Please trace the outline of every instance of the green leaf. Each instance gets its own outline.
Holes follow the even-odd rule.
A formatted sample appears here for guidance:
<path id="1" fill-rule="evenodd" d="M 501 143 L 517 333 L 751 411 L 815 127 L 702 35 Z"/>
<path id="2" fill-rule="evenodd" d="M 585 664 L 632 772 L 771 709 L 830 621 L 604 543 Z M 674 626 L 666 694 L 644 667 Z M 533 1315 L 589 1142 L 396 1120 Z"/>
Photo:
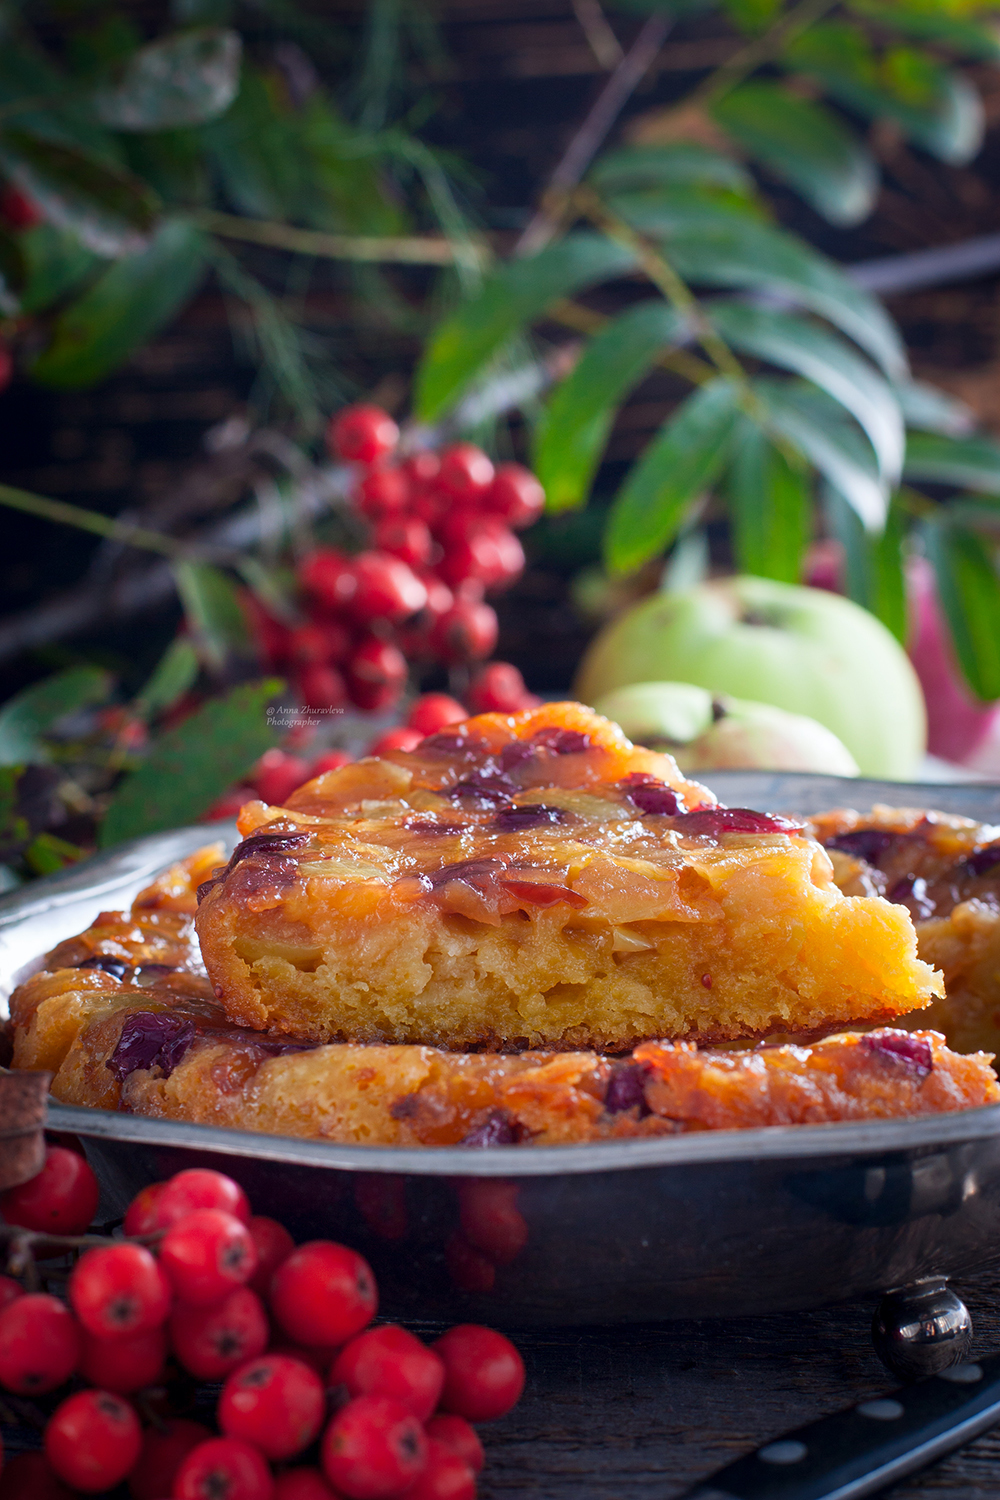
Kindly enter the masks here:
<path id="1" fill-rule="evenodd" d="M 802 465 L 792 466 L 785 455 L 770 442 L 763 430 L 746 418 L 740 424 L 734 439 L 733 461 L 727 477 L 726 491 L 732 522 L 732 545 L 739 572 L 795 584 L 801 582 L 802 562 L 810 532 L 811 508 L 808 478 Z"/>
<path id="2" fill-rule="evenodd" d="M 747 83 L 725 94 L 712 108 L 714 118 L 738 144 L 796 191 L 830 222 L 843 227 L 856 224 L 871 214 L 878 188 L 878 172 L 872 156 L 855 134 L 824 106 L 795 96 L 775 82 L 756 81 Z"/>
<path id="3" fill-rule="evenodd" d="M 200 230 L 183 218 L 166 219 L 145 249 L 120 259 L 56 319 L 50 344 L 34 362 L 30 370 L 38 383 L 65 390 L 90 385 L 106 376 L 165 326 L 195 290 L 205 270 L 206 242 Z"/>
<path id="4" fill-rule="evenodd" d="M 37 835 L 25 849 L 22 858 L 34 875 L 43 876 L 57 873 L 82 858 L 84 851 L 78 846 L 60 838 L 52 833 L 43 831 Z"/>
<path id="5" fill-rule="evenodd" d="M 713 481 L 727 461 L 730 440 L 738 417 L 739 384 L 721 377 L 709 382 L 686 399 L 654 438 L 629 473 L 610 510 L 604 544 L 607 567 L 612 574 L 630 573 L 663 550 L 678 530 L 691 503 Z"/>
<path id="6" fill-rule="evenodd" d="M 143 766 L 125 778 L 116 791 L 100 829 L 99 844 L 103 847 L 159 830 L 181 826 L 198 819 L 230 786 L 239 781 L 278 738 L 266 714 L 267 705 L 284 687 L 280 679 L 269 679 L 236 687 L 224 697 L 211 699 L 197 712 L 153 741 Z"/>
<path id="7" fill-rule="evenodd" d="M 151 718 L 171 707 L 192 687 L 199 673 L 200 663 L 194 646 L 189 638 L 179 635 L 169 645 L 133 704 L 134 712 L 145 719 Z"/>
<path id="8" fill-rule="evenodd" d="M 77 147 L 35 137 L 25 131 L 8 129 L 0 137 L 0 168 L 35 201 L 47 221 L 74 234 L 86 248 L 103 257 L 112 258 L 139 247 L 156 219 L 160 202 L 140 179 L 113 163 Z"/>
<path id="9" fill-rule="evenodd" d="M 640 303 L 626 310 L 592 338 L 571 374 L 556 389 L 536 430 L 534 468 L 546 492 L 548 511 L 571 509 L 585 501 L 621 401 L 632 387 L 647 374 L 659 355 L 680 337 L 685 327 L 684 319 L 662 300 Z"/>
<path id="10" fill-rule="evenodd" d="M 22 311 L 29 314 L 47 310 L 88 278 L 98 263 L 93 253 L 85 248 L 74 234 L 41 222 L 21 234 L 20 239 L 27 266 L 27 280 L 20 297 Z"/>
<path id="11" fill-rule="evenodd" d="M 1000 443 L 986 436 L 956 438 L 913 432 L 908 438 L 903 474 L 910 481 L 950 485 L 992 495 L 1000 495 Z"/>
<path id="12" fill-rule="evenodd" d="M 681 234 L 695 235 L 707 231 L 740 232 L 744 224 L 760 222 L 764 216 L 763 207 L 756 201 L 722 188 L 694 185 L 667 186 L 615 193 L 608 197 L 608 205 L 615 214 L 640 233 L 656 238 L 669 237 Z"/>
<path id="13" fill-rule="evenodd" d="M 111 683 L 107 673 L 95 667 L 81 666 L 64 670 L 26 688 L 9 699 L 0 711 L 0 765 L 10 766 L 48 759 L 48 753 L 41 739 L 62 718 L 105 697 Z"/>
<path id="14" fill-rule="evenodd" d="M 221 182 L 226 197 L 239 212 L 253 217 L 279 219 L 294 217 L 303 206 L 310 186 L 309 151 L 299 136 L 299 127 L 276 83 L 249 64 L 243 68 L 238 96 L 226 113 L 201 128 L 200 133 L 210 163 Z"/>
<path id="15" fill-rule="evenodd" d="M 512 338 L 523 331 L 555 301 L 602 280 L 623 275 L 635 266 L 634 252 L 599 234 L 581 233 L 571 235 L 531 257 L 510 262 L 483 283 L 476 296 L 464 302 L 435 330 L 416 373 L 416 410 L 421 421 L 433 421 L 449 408 Z"/>
<path id="16" fill-rule="evenodd" d="M 722 153 L 694 143 L 681 142 L 673 144 L 626 147 L 606 153 L 596 163 L 588 176 L 593 187 L 604 193 L 670 186 L 714 186 L 748 198 L 755 195 L 754 181 L 741 165 Z"/>
<path id="17" fill-rule="evenodd" d="M 904 426 L 900 409 L 891 389 L 881 376 L 836 335 L 796 315 L 734 302 L 714 304 L 710 310 L 711 321 L 726 341 L 741 350 L 805 377 L 826 392 L 850 412 L 869 437 L 878 460 L 880 478 L 891 487 L 897 483 L 901 474 L 905 443 Z"/>
<path id="18" fill-rule="evenodd" d="M 1000 585 L 990 552 L 978 536 L 944 520 L 924 522 L 921 528 L 927 553 L 934 567 L 939 599 L 950 629 L 955 652 L 965 678 L 974 693 L 984 702 L 1000 698 Z"/>
<path id="19" fill-rule="evenodd" d="M 905 579 L 903 568 L 903 547 L 905 536 L 905 518 L 900 506 L 890 505 L 882 535 L 874 536 L 866 531 L 855 510 L 834 487 L 827 485 L 825 489 L 825 508 L 833 533 L 843 546 L 845 555 L 847 591 L 852 599 L 880 619 L 901 643 L 905 645 L 908 634 L 908 620 Z"/>
<path id="20" fill-rule="evenodd" d="M 992 62 L 1000 62 L 1000 35 L 988 26 L 950 14 L 933 0 L 927 5 L 902 4 L 895 0 L 891 4 L 878 0 L 849 0 L 849 9 L 884 28 L 944 44 L 960 54 Z"/>
<path id="21" fill-rule="evenodd" d="M 103 123 L 115 129 L 127 131 L 155 131 L 205 123 L 224 112 L 234 100 L 239 86 L 242 43 L 238 34 L 230 30 L 206 27 L 186 31 L 147 44 L 131 56 L 117 85 L 96 90 L 93 99 L 96 112 Z"/>
<path id="22" fill-rule="evenodd" d="M 958 399 L 925 382 L 915 381 L 892 382 L 892 387 L 907 426 L 918 431 L 936 433 L 954 437 L 966 434 L 975 426 L 976 418 L 971 409 Z"/>
<path id="23" fill-rule="evenodd" d="M 174 573 L 187 620 L 201 656 L 208 666 L 217 670 L 221 668 L 231 653 L 248 653 L 249 641 L 246 619 L 240 604 L 236 586 L 227 574 L 209 565 L 185 562 L 175 565 Z"/>
<path id="24" fill-rule="evenodd" d="M 764 409 L 766 427 L 776 437 L 791 444 L 851 503 L 867 530 L 878 533 L 884 525 L 888 502 L 886 488 L 878 479 L 874 452 L 863 433 L 837 404 L 818 391 L 801 390 L 791 383 L 759 378 L 752 385 Z"/>
<path id="25" fill-rule="evenodd" d="M 672 263 L 682 276 L 694 283 L 770 292 L 821 315 L 868 352 L 891 378 L 903 378 L 907 372 L 906 354 L 898 332 L 877 299 L 856 286 L 833 262 L 791 234 L 768 225 L 746 221 L 738 231 L 718 228 L 696 234 L 679 234 L 670 238 L 665 249 Z"/>

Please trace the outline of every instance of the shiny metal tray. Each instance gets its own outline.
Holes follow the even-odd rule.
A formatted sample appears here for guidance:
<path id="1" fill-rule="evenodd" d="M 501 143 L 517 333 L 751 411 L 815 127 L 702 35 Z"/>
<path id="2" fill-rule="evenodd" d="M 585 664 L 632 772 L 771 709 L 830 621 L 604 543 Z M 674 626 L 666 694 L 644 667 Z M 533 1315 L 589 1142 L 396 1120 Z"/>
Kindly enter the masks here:
<path id="1" fill-rule="evenodd" d="M 145 1183 L 190 1164 L 215 1164 L 243 1183 L 257 1211 L 282 1217 L 298 1236 L 342 1237 L 362 1250 L 376 1267 L 386 1312 L 397 1317 L 468 1319 L 515 1325 L 625 1322 L 803 1309 L 849 1298 L 870 1297 L 928 1275 L 958 1276 L 1000 1256 L 1000 1105 L 923 1119 L 728 1131 L 560 1148 L 406 1149 L 338 1145 L 51 1105 L 50 1125 L 82 1137 L 114 1212 Z M 156 872 L 218 833 L 200 827 L 147 838 L 0 900 L 0 996 L 5 998 L 48 947 L 88 926 L 100 909 L 124 907 Z M 724 802 L 773 810 L 812 812 L 840 805 L 868 808 L 875 802 L 934 807 L 1000 823 L 1000 787 L 908 785 L 786 774 L 732 772 L 707 778 Z"/>

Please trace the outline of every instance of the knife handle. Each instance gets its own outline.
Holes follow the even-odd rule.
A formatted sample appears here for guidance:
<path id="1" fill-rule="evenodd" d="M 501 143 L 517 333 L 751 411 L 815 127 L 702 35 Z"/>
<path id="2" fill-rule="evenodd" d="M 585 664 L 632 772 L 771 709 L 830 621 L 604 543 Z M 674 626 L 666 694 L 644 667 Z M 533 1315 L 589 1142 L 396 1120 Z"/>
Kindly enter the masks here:
<path id="1" fill-rule="evenodd" d="M 924 1381 L 872 1399 L 785 1434 L 721 1470 L 679 1496 L 677 1500 L 852 1500 L 875 1492 L 977 1436 L 1000 1419 L 1000 1354 L 954 1366 Z"/>

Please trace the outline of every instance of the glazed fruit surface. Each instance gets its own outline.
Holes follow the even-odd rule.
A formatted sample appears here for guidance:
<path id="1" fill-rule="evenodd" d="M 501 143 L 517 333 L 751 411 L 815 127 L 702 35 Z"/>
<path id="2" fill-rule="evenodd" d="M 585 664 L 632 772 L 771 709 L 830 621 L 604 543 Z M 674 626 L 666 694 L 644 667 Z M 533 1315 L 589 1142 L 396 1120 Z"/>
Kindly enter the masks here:
<path id="1" fill-rule="evenodd" d="M 514 715 L 485 714 L 431 736 L 409 752 L 397 750 L 335 770 L 298 789 L 283 809 L 250 802 L 239 818 L 244 841 L 225 870 L 204 885 L 197 923 L 204 960 L 219 1002 L 236 1025 L 319 1041 L 432 1045 L 455 1049 L 591 1048 L 619 1052 L 654 1036 L 713 1041 L 887 1019 L 923 1006 L 938 987 L 937 975 L 917 959 L 909 914 L 877 897 L 845 898 L 834 883 L 829 859 L 795 820 L 717 806 L 706 789 L 683 779 L 670 757 L 632 746 L 617 727 L 577 704 L 552 704 Z"/>

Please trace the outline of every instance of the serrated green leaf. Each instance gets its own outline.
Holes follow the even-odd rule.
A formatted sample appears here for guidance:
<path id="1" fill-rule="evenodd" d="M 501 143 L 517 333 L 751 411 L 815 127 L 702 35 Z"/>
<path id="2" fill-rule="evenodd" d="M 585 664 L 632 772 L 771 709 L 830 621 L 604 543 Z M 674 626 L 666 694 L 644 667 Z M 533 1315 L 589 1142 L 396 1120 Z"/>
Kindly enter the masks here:
<path id="1" fill-rule="evenodd" d="M 33 199 L 48 222 L 73 233 L 86 248 L 105 258 L 115 257 L 141 246 L 154 223 L 160 206 L 157 198 L 140 179 L 109 161 L 73 146 L 36 137 L 23 130 L 6 129 L 0 138 L 0 168 Z"/>
<path id="2" fill-rule="evenodd" d="M 739 414 L 739 385 L 722 377 L 706 384 L 685 400 L 649 444 L 628 475 L 611 508 L 604 541 L 606 563 L 611 574 L 629 573 L 660 553 L 676 534 L 691 504 L 725 466 L 729 445 Z"/>
<path id="3" fill-rule="evenodd" d="M 90 385 L 107 375 L 166 325 L 195 290 L 206 269 L 206 242 L 200 230 L 183 218 L 165 220 L 145 249 L 118 260 L 55 320 L 50 344 L 36 359 L 30 369 L 39 384 L 65 389 Z"/>
<path id="4" fill-rule="evenodd" d="M 572 508 L 585 502 L 619 406 L 630 389 L 648 373 L 658 356 L 681 336 L 685 325 L 680 315 L 663 301 L 648 301 L 627 309 L 591 339 L 572 373 L 556 389 L 535 434 L 534 469 L 546 492 L 548 510 L 554 512 Z"/>
<path id="5" fill-rule="evenodd" d="M 9 699 L 0 711 L 0 766 L 14 766 L 49 758 L 41 738 L 63 717 L 104 698 L 109 690 L 110 680 L 107 673 L 95 667 L 81 666 L 64 670 L 26 688 Z"/>
<path id="6" fill-rule="evenodd" d="M 243 777 L 263 754 L 276 743 L 277 735 L 266 714 L 267 705 L 282 689 L 283 683 L 276 678 L 236 687 L 224 697 L 215 698 L 176 727 L 153 740 L 144 764 L 125 778 L 116 791 L 100 829 L 99 842 L 102 848 L 158 830 L 181 826 L 198 819 L 226 790 Z"/>
<path id="7" fill-rule="evenodd" d="M 878 172 L 873 157 L 856 135 L 823 105 L 797 97 L 775 82 L 751 81 L 727 93 L 713 105 L 712 116 L 741 147 L 794 189 L 830 222 L 843 227 L 858 223 L 872 212 L 878 188 Z"/>
<path id="8" fill-rule="evenodd" d="M 937 433 L 952 437 L 962 436 L 970 432 L 976 423 L 975 415 L 969 407 L 948 393 L 921 381 L 892 382 L 892 389 L 901 409 L 907 427 L 923 432 Z"/>
<path id="9" fill-rule="evenodd" d="M 201 124 L 223 113 L 232 104 L 239 86 L 242 45 L 239 35 L 229 29 L 202 27 L 157 40 L 139 49 L 129 60 L 117 84 L 94 91 L 94 109 L 104 124 L 122 131 L 156 131 Z"/>
<path id="10" fill-rule="evenodd" d="M 752 385 L 764 409 L 765 424 L 774 437 L 792 444 L 844 497 L 855 509 L 867 530 L 878 534 L 884 525 L 888 502 L 887 490 L 878 477 L 874 452 L 864 434 L 838 405 L 819 391 L 801 390 L 792 383 L 758 378 Z"/>
<path id="11" fill-rule="evenodd" d="M 209 565 L 184 562 L 175 565 L 174 574 L 188 623 L 201 656 L 209 667 L 219 670 L 231 653 L 251 651 L 246 620 L 235 584 L 227 574 Z"/>
<path id="12" fill-rule="evenodd" d="M 953 438 L 925 433 L 911 433 L 908 438 L 903 474 L 910 481 L 951 485 L 985 494 L 1000 495 L 1000 443 L 986 436 Z"/>
<path id="13" fill-rule="evenodd" d="M 476 296 L 464 302 L 435 330 L 416 373 L 416 409 L 420 420 L 434 421 L 458 399 L 512 338 L 524 330 L 555 301 L 602 280 L 624 274 L 635 267 L 635 254 L 629 249 L 599 234 L 578 232 L 530 257 L 510 262 L 484 281 Z"/>
<path id="14" fill-rule="evenodd" d="M 921 529 L 927 554 L 934 568 L 939 600 L 949 626 L 956 655 L 968 685 L 982 701 L 1000 699 L 1000 584 L 991 554 L 980 537 L 945 520 L 924 522 Z"/>
<path id="15" fill-rule="evenodd" d="M 710 310 L 711 321 L 725 340 L 739 350 L 805 377 L 845 407 L 866 432 L 877 457 L 880 477 L 887 486 L 895 486 L 901 474 L 905 443 L 903 418 L 891 387 L 871 366 L 833 333 L 795 315 L 735 302 L 715 303 Z"/>
<path id="16" fill-rule="evenodd" d="M 100 262 L 94 254 L 83 246 L 75 235 L 42 222 L 22 233 L 20 239 L 27 266 L 27 279 L 20 296 L 21 310 L 29 314 L 47 310 L 87 279 Z"/>
<path id="17" fill-rule="evenodd" d="M 732 545 L 739 572 L 789 583 L 801 583 L 803 558 L 810 534 L 811 498 L 805 465 L 792 466 L 755 423 L 743 418 L 734 436 L 732 465 L 727 476 L 726 491 L 732 523 Z"/>
<path id="18" fill-rule="evenodd" d="M 827 485 L 825 489 L 825 509 L 832 532 L 843 546 L 846 565 L 847 592 L 852 599 L 880 619 L 901 643 L 905 645 L 908 634 L 908 617 L 905 578 L 903 568 L 903 546 L 905 535 L 905 518 L 900 506 L 890 505 L 883 534 L 874 537 L 866 531 L 854 509 L 834 487 Z"/>
<path id="19" fill-rule="evenodd" d="M 589 175 L 590 183 L 600 191 L 608 193 L 668 186 L 707 186 L 721 188 L 745 197 L 754 197 L 755 187 L 752 178 L 738 162 L 720 152 L 694 143 L 680 142 L 672 144 L 624 147 L 607 153 L 596 162 Z"/>
<path id="20" fill-rule="evenodd" d="M 821 315 L 870 354 L 890 378 L 903 378 L 907 372 L 906 353 L 898 332 L 878 300 L 852 283 L 837 265 L 787 231 L 748 220 L 738 231 L 718 228 L 696 234 L 676 234 L 667 241 L 666 251 L 674 267 L 691 283 L 770 292 Z"/>
<path id="21" fill-rule="evenodd" d="M 177 636 L 167 648 L 150 677 L 134 701 L 133 709 L 141 718 L 151 718 L 169 708 L 181 698 L 196 681 L 200 668 L 199 658 L 192 641 L 184 636 Z"/>
<path id="22" fill-rule="evenodd" d="M 849 0 L 849 9 L 887 29 L 941 43 L 962 55 L 994 62 L 1000 61 L 1000 34 L 986 25 L 949 13 L 933 0 L 928 4 L 918 6 L 899 2 L 885 3 L 881 0 Z"/>

